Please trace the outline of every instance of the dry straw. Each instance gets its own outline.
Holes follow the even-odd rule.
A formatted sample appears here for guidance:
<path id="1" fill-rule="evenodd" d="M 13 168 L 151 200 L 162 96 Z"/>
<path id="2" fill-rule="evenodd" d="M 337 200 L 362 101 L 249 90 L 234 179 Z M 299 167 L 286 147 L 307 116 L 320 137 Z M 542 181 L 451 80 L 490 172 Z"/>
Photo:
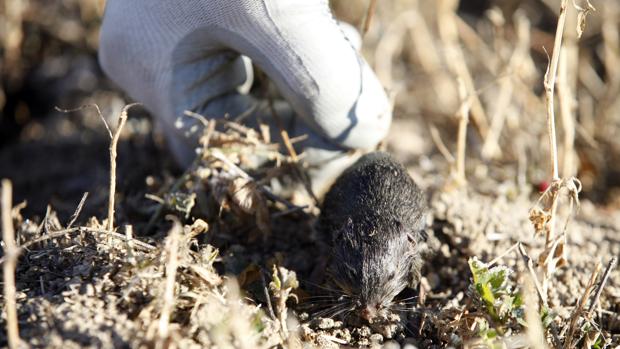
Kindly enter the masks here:
<path id="1" fill-rule="evenodd" d="M 4 300 L 6 312 L 7 332 L 9 348 L 13 349 L 17 349 L 20 343 L 16 304 L 15 272 L 19 251 L 15 244 L 15 235 L 12 217 L 12 186 L 10 180 L 4 179 L 1 184 L 2 191 L 1 200 L 1 211 L 5 261 L 3 266 L 4 284 Z"/>

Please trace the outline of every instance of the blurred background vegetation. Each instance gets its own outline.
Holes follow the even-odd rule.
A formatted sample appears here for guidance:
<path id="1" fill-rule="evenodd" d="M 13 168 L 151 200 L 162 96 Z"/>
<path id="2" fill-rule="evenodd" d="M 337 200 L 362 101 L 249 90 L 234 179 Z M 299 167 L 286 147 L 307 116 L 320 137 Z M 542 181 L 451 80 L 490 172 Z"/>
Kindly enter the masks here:
<path id="1" fill-rule="evenodd" d="M 463 79 L 468 91 L 476 95 L 472 108 L 473 129 L 468 138 L 468 154 L 483 161 L 476 173 L 487 173 L 486 165 L 493 163 L 518 165 L 522 181 L 536 184 L 544 182 L 548 172 L 545 134 L 546 130 L 542 82 L 547 62 L 547 53 L 552 51 L 559 0 L 483 0 L 467 1 L 443 0 L 378 1 L 369 31 L 365 36 L 364 53 L 394 98 L 396 119 L 409 119 L 427 135 L 432 127 L 449 148 L 453 148 L 458 120 L 455 116 L 460 104 L 457 81 Z M 60 117 L 53 107 L 71 108 L 90 102 L 97 102 L 105 112 L 119 109 L 125 99 L 103 76 L 96 59 L 99 23 L 105 7 L 104 0 L 4 0 L 0 8 L 0 146 L 46 138 L 54 127 L 47 125 L 54 116 L 70 120 L 80 116 L 64 114 Z M 596 9 L 588 18 L 586 30 L 582 38 L 576 39 L 576 12 L 571 3 L 565 38 L 564 81 L 558 95 L 564 98 L 557 103 L 562 175 L 567 176 L 578 174 L 584 185 L 584 194 L 598 202 L 613 204 L 620 184 L 620 144 L 617 139 L 620 116 L 620 56 L 619 41 L 620 4 L 614 0 L 599 0 L 592 3 Z M 332 0 L 332 5 L 337 17 L 362 28 L 369 0 Z M 409 150 L 414 154 L 438 152 L 433 144 Z M 577 0 L 572 3 L 585 8 L 586 0 Z M 71 132 L 60 129 L 66 137 Z"/>

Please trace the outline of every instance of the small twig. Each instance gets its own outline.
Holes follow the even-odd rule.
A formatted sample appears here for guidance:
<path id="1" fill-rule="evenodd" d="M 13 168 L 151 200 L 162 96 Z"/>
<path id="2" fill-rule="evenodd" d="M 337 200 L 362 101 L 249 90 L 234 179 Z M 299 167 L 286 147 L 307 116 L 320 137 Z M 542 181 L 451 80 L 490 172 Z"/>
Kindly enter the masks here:
<path id="1" fill-rule="evenodd" d="M 210 141 L 213 136 L 215 132 L 216 120 L 212 119 L 208 121 L 207 130 L 203 140 L 203 150 L 206 152 L 210 144 Z"/>
<path id="2" fill-rule="evenodd" d="M 55 109 L 60 112 L 65 113 L 69 113 L 83 110 L 87 108 L 92 107 L 96 110 L 98 115 L 103 122 L 109 135 L 110 139 L 112 139 L 113 135 L 110 127 L 106 120 L 103 116 L 99 107 L 97 104 L 86 104 L 88 105 L 84 105 L 77 108 L 69 109 L 63 109 L 56 106 Z"/>
<path id="3" fill-rule="evenodd" d="M 456 162 L 457 176 L 457 180 L 460 186 L 466 184 L 465 169 L 466 139 L 467 131 L 467 127 L 469 120 L 470 104 L 471 99 L 467 94 L 467 90 L 463 81 L 459 77 L 458 84 L 458 89 L 461 102 L 461 105 L 459 109 L 459 125 L 457 143 L 457 158 Z"/>
<path id="4" fill-rule="evenodd" d="M 563 146 L 563 166 L 562 173 L 563 177 L 569 177 L 574 176 L 576 171 L 574 143 L 576 130 L 573 112 L 575 108 L 575 100 L 573 96 L 573 87 L 569 82 L 569 53 L 575 52 L 574 56 L 577 56 L 577 50 L 573 42 L 571 45 L 561 52 L 559 67 L 558 86 L 558 95 L 560 103 L 560 114 L 564 131 Z M 576 62 L 570 62 L 576 65 Z M 576 68 L 576 66 L 570 68 Z"/>
<path id="5" fill-rule="evenodd" d="M 520 241 L 518 244 L 518 249 L 529 271 L 536 288 L 538 294 L 540 299 L 545 307 L 548 307 L 547 298 L 544 294 L 539 281 L 537 277 L 534 269 L 532 260 L 527 253 L 522 243 Z"/>
<path id="6" fill-rule="evenodd" d="M 264 294 L 267 304 L 267 308 L 269 312 L 269 314 L 273 320 L 277 320 L 273 307 L 271 299 L 271 295 L 270 295 L 263 271 L 261 269 L 260 273 L 263 286 Z"/>
<path id="7" fill-rule="evenodd" d="M 348 344 L 348 342 L 346 340 L 335 337 L 335 336 L 323 334 L 321 337 L 330 341 L 337 344 L 344 345 Z"/>
<path id="8" fill-rule="evenodd" d="M 368 6 L 362 30 L 362 36 L 363 36 L 368 32 L 373 18 L 375 13 L 376 6 L 377 0 L 370 0 L 369 6 Z"/>
<path id="9" fill-rule="evenodd" d="M 489 131 L 489 127 L 486 112 L 479 97 L 477 96 L 473 77 L 469 68 L 459 41 L 460 33 L 457 24 L 458 15 L 456 14 L 457 6 L 457 2 L 451 2 L 443 1 L 439 7 L 438 15 L 439 35 L 444 45 L 444 51 L 445 59 L 449 69 L 454 75 L 462 80 L 467 90 L 467 94 L 471 100 L 471 114 L 472 120 L 480 135 L 485 140 Z"/>
<path id="10" fill-rule="evenodd" d="M 521 243 L 519 242 L 517 242 L 503 253 L 499 255 L 488 263 L 487 264 L 488 267 L 490 267 L 496 263 L 501 259 L 513 251 L 518 248 Z"/>
<path id="11" fill-rule="evenodd" d="M 591 292 L 594 288 L 594 284 L 600 272 L 601 266 L 600 262 L 597 262 L 595 269 L 591 276 L 587 285 L 578 303 L 571 316 L 568 329 L 569 327 L 568 333 L 565 339 L 565 343 L 569 348 L 573 347 L 572 343 L 578 321 L 581 317 L 587 301 L 590 297 Z"/>
<path id="12" fill-rule="evenodd" d="M 126 225 L 125 228 L 126 243 L 127 255 L 127 259 L 130 264 L 134 264 L 136 260 L 135 259 L 135 255 L 133 245 L 133 229 L 132 225 Z"/>
<path id="13" fill-rule="evenodd" d="M 170 315 L 174 309 L 175 297 L 175 285 L 177 269 L 179 264 L 178 252 L 179 248 L 179 244 L 182 228 L 179 222 L 175 219 L 173 219 L 173 226 L 168 235 L 165 248 L 167 256 L 166 267 L 166 280 L 162 306 L 158 329 L 159 329 L 158 335 L 159 339 L 155 348 L 164 348 L 169 335 L 169 327 Z"/>
<path id="14" fill-rule="evenodd" d="M 525 311 L 525 320 L 527 324 L 526 333 L 531 348 L 540 349 L 546 348 L 546 340 L 540 315 L 539 304 L 536 300 L 533 294 L 533 276 L 524 276 L 524 286 L 523 299 Z"/>
<path id="15" fill-rule="evenodd" d="M 109 193 L 108 216 L 107 226 L 108 230 L 112 232 L 114 229 L 114 210 L 116 186 L 116 162 L 118 141 L 123 128 L 127 120 L 127 114 L 129 109 L 138 104 L 137 102 L 124 107 L 120 115 L 118 125 L 111 141 L 109 149 L 110 155 L 110 180 Z"/>
<path id="16" fill-rule="evenodd" d="M 268 106 L 279 129 L 282 140 L 293 162 L 296 163 L 298 162 L 298 156 L 291 142 L 289 135 L 284 126 L 273 104 L 273 99 L 269 98 L 268 101 Z"/>
<path id="17" fill-rule="evenodd" d="M 531 280 L 533 281 L 539 298 L 545 308 L 548 308 L 547 298 L 544 296 L 542 288 L 538 279 L 535 272 L 532 260 L 527 253 L 522 243 L 520 241 L 517 245 L 520 253 L 529 271 Z M 550 331 L 552 335 L 556 348 L 563 349 L 558 333 L 555 323 L 552 322 L 550 325 Z"/>
<path id="18" fill-rule="evenodd" d="M 200 114 L 189 110 L 185 110 L 184 113 L 185 116 L 192 118 L 198 121 L 205 127 L 207 127 L 209 123 L 209 120 L 204 116 Z"/>
<path id="19" fill-rule="evenodd" d="M 593 299 L 593 300 L 588 309 L 588 312 L 590 315 L 597 304 L 600 298 L 602 291 L 604 288 L 609 278 L 611 272 L 615 267 L 617 263 L 617 257 L 613 257 L 608 264 L 606 268 L 602 278 L 597 288 L 597 291 Z"/>
<path id="20" fill-rule="evenodd" d="M 454 164 L 456 161 L 454 157 L 450 152 L 445 144 L 441 138 L 441 137 L 438 130 L 434 125 L 430 125 L 429 128 L 430 128 L 430 132 L 431 138 L 435 144 L 437 148 L 446 160 L 450 165 Z"/>
<path id="21" fill-rule="evenodd" d="M 19 250 L 15 245 L 15 235 L 11 213 L 12 207 L 12 187 L 11 182 L 7 179 L 2 179 L 2 185 L 1 208 L 2 226 L 4 246 L 4 258 L 6 258 L 6 262 L 3 267 L 4 293 L 4 300 L 6 312 L 7 333 L 9 349 L 17 349 L 20 343 L 16 304 L 15 272 Z"/>
<path id="22" fill-rule="evenodd" d="M 37 228 L 36 233 L 35 235 L 39 235 L 43 232 L 48 233 L 48 228 L 47 224 L 48 222 L 49 216 L 51 213 L 51 206 L 48 204 L 46 208 L 46 212 L 43 219 Z"/>
<path id="23" fill-rule="evenodd" d="M 82 210 L 86 200 L 88 197 L 89 193 L 85 192 L 82 197 L 76 209 L 71 217 L 69 222 L 67 226 L 66 227 L 67 229 L 71 227 L 75 222 L 79 216 Z"/>

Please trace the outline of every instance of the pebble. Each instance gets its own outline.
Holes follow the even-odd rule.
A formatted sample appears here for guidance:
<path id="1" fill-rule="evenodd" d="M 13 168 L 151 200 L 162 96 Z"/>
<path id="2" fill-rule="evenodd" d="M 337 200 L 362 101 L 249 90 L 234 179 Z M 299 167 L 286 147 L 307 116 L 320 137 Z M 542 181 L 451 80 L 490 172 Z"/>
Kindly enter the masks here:
<path id="1" fill-rule="evenodd" d="M 320 318 L 317 322 L 317 326 L 321 329 L 330 329 L 334 327 L 334 320 L 330 318 Z"/>
<path id="2" fill-rule="evenodd" d="M 383 349 L 401 349 L 401 347 L 399 343 L 395 341 L 389 341 L 383 344 Z"/>
<path id="3" fill-rule="evenodd" d="M 381 334 L 375 333 L 376 334 L 372 334 L 369 339 L 373 343 L 382 343 L 383 341 L 383 336 Z"/>

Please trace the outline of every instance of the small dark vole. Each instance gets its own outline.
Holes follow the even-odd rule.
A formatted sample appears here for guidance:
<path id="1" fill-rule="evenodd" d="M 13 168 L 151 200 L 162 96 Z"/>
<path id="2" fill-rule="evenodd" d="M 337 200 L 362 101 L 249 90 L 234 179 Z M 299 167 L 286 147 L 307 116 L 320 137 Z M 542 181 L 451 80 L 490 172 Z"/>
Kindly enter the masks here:
<path id="1" fill-rule="evenodd" d="M 394 298 L 408 285 L 417 285 L 421 263 L 418 243 L 423 233 L 426 202 L 423 194 L 402 165 L 395 161 L 388 153 L 374 152 L 363 156 L 337 179 L 327 194 L 324 201 L 318 227 L 327 236 L 331 236 L 333 256 L 330 271 L 335 282 L 351 300 L 352 305 L 362 319 L 371 320 L 381 313 L 391 305 Z"/>

